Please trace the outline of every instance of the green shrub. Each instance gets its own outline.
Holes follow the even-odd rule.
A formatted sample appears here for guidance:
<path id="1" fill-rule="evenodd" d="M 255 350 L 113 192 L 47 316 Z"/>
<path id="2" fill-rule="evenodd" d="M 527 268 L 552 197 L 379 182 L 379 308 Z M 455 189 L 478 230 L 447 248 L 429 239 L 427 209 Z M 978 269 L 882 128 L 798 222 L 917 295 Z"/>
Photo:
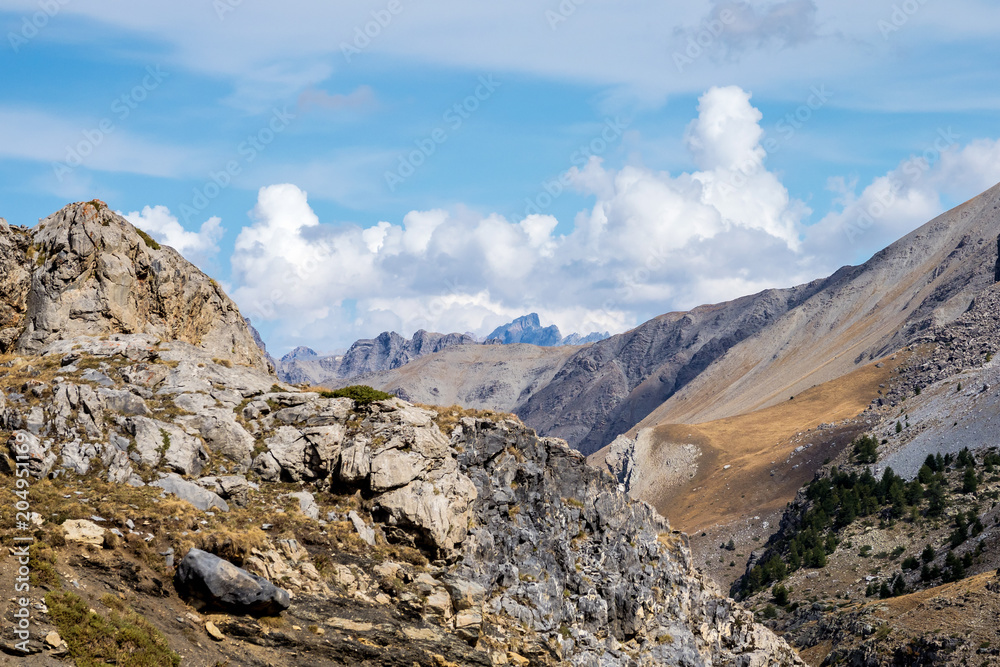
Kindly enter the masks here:
<path id="1" fill-rule="evenodd" d="M 146 246 L 154 250 L 159 250 L 160 246 L 158 242 L 141 229 L 136 228 L 136 232 L 144 242 Z"/>
<path id="2" fill-rule="evenodd" d="M 376 401 L 386 400 L 394 397 L 392 394 L 380 391 L 366 385 L 354 385 L 331 391 L 324 391 L 320 392 L 322 397 L 327 398 L 349 398 L 362 405 L 366 405 Z"/>

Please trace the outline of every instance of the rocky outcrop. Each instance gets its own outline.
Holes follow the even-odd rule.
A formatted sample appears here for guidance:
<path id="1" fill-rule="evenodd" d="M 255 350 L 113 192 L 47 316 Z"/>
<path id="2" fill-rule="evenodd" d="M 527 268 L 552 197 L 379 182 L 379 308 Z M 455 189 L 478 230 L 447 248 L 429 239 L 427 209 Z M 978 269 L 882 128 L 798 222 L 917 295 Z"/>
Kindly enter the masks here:
<path id="1" fill-rule="evenodd" d="M 546 327 L 541 327 L 538 313 L 531 314 L 517 318 L 510 323 L 498 327 L 487 336 L 488 341 L 497 340 L 504 344 L 524 343 L 542 346 L 553 346 L 561 344 L 562 336 L 557 326 L 553 325 Z"/>
<path id="2" fill-rule="evenodd" d="M 21 331 L 31 285 L 31 274 L 34 269 L 32 258 L 35 252 L 31 244 L 30 235 L 26 230 L 9 226 L 7 222 L 0 217 L 0 296 L 0 354 L 12 348 Z"/>
<path id="3" fill-rule="evenodd" d="M 552 657 L 580 665 L 685 664 L 802 664 L 785 643 L 754 622 L 751 614 L 720 595 L 715 586 L 695 572 L 685 536 L 671 531 L 668 523 L 645 503 L 632 501 L 618 490 L 616 480 L 587 466 L 583 458 L 560 440 L 540 438 L 516 423 L 465 419 L 451 441 L 462 448 L 460 464 L 477 485 L 476 522 L 463 546 L 463 558 L 453 572 L 485 587 L 484 615 L 491 621 L 483 628 L 489 640 L 540 662 Z M 523 623 L 533 630 L 526 635 L 513 629 Z"/>
<path id="4" fill-rule="evenodd" d="M 266 401 L 290 405 L 259 418 L 260 429 L 275 433 L 265 440 L 266 450 L 254 459 L 253 470 L 267 481 L 306 481 L 321 489 L 357 488 L 370 497 L 373 514 L 382 518 L 396 538 L 426 548 L 436 556 L 450 558 L 464 538 L 477 491 L 469 478 L 458 470 L 454 451 L 432 420 L 433 413 L 409 405 L 397 399 L 378 403 L 369 408 L 356 431 L 349 433 L 346 427 L 352 402 L 348 399 L 324 399 L 315 394 L 264 396 Z"/>
<path id="5" fill-rule="evenodd" d="M 0 230 L 0 259 L 4 266 L 4 277 L 0 281 L 0 350 L 13 349 L 22 353 L 37 353 L 55 341 L 120 333 L 150 335 L 162 341 L 183 341 L 199 347 L 213 357 L 267 371 L 267 362 L 235 305 L 215 283 L 170 248 L 162 247 L 97 200 L 70 205 L 45 219 L 29 231 Z M 29 273 L 23 258 L 30 255 L 32 266 Z"/>
<path id="6" fill-rule="evenodd" d="M 647 504 L 630 500 L 613 477 L 587 466 L 583 457 L 558 440 L 542 438 L 513 418 L 462 417 L 447 435 L 437 412 L 392 399 L 365 405 L 312 392 L 276 391 L 270 377 L 250 368 L 217 364 L 186 342 L 146 347 L 141 336 L 118 336 L 105 341 L 79 338 L 67 352 L 60 341 L 46 358 L 16 361 L 0 375 L 19 379 L 2 383 L 5 419 L 22 422 L 38 431 L 19 430 L 11 437 L 4 470 L 13 473 L 15 456 L 25 457 L 33 476 L 58 476 L 67 472 L 156 487 L 205 514 L 198 527 L 247 507 L 270 482 L 299 483 L 300 489 L 275 495 L 293 504 L 294 522 L 310 522 L 323 530 L 304 534 L 352 536 L 372 560 L 392 548 L 419 550 L 431 563 L 422 569 L 392 561 L 368 560 L 364 568 L 327 560 L 322 576 L 312 561 L 313 555 L 292 538 L 275 536 L 241 556 L 245 570 L 187 544 L 176 578 L 178 591 L 194 600 L 235 613 L 276 613 L 290 604 L 286 593 L 269 587 L 266 580 L 286 582 L 298 596 L 331 596 L 335 589 L 368 606 L 395 605 L 402 617 L 419 619 L 427 628 L 407 630 L 415 637 L 441 642 L 447 636 L 478 650 L 465 664 L 485 664 L 490 655 L 541 665 L 746 664 L 801 665 L 787 644 L 754 622 L 752 614 L 724 596 L 694 568 L 686 540 Z M 240 430 L 251 435 L 256 452 L 248 476 L 230 473 L 244 465 L 241 453 L 220 456 L 201 419 L 223 419 L 227 410 Z M 330 623 L 352 633 L 377 632 L 371 623 L 333 619 Z M 353 498 L 347 509 L 332 512 L 321 506 L 331 497 Z M 153 532 L 138 534 L 109 531 L 130 543 L 157 539 Z M 30 384 L 35 365 L 59 372 Z M 139 413 L 143 404 L 152 416 L 116 413 L 115 405 Z M 134 394 L 141 404 L 122 400 L 122 393 Z M 218 620 L 223 634 L 236 627 Z M 60 422 L 63 403 L 72 411 Z M 465 655 L 453 646 L 448 655 Z"/>

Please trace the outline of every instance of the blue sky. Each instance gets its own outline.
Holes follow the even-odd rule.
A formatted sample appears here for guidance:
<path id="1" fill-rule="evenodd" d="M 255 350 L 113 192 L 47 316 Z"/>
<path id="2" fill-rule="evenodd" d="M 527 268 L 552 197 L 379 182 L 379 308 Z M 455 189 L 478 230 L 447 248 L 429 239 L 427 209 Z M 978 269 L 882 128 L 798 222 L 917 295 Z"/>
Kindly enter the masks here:
<path id="1" fill-rule="evenodd" d="M 180 0 L 164 3 L 1 0 L 0 5 L 0 214 L 15 224 L 33 224 L 72 201 L 100 198 L 221 281 L 279 354 L 299 344 L 330 351 L 386 329 L 486 332 L 530 310 L 569 331 L 624 330 L 658 314 L 806 281 L 858 261 L 950 207 L 1000 181 L 998 32 L 1000 8 L 986 2 L 807 0 L 676 3 L 592 0 L 414 3 L 406 0 L 342 3 Z"/>

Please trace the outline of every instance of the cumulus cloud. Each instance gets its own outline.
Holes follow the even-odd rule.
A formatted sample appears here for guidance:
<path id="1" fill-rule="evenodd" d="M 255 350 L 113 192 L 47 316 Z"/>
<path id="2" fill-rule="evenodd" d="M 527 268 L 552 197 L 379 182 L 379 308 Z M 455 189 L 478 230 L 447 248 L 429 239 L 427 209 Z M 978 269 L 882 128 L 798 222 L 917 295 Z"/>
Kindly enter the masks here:
<path id="1" fill-rule="evenodd" d="M 218 244 L 224 233 L 220 217 L 212 217 L 202 224 L 198 232 L 193 232 L 185 229 L 167 207 L 159 205 L 154 207 L 147 206 L 140 212 L 134 211 L 123 215 L 132 224 L 147 233 L 159 242 L 173 248 L 190 261 L 201 267 L 208 263 L 219 251 Z"/>
<path id="2" fill-rule="evenodd" d="M 910 231 L 942 210 L 942 197 L 974 193 L 1000 179 L 1000 144 L 977 140 L 962 147 L 944 130 L 937 143 L 861 189 L 843 180 L 830 185 L 838 190 L 835 207 L 812 225 L 810 208 L 791 197 L 778 176 L 766 168 L 760 124 L 762 119 L 748 92 L 735 87 L 709 89 L 700 99 L 697 118 L 688 126 L 684 140 L 697 170 L 674 174 L 631 165 L 612 170 L 596 157 L 566 173 L 563 183 L 594 200 L 591 208 L 579 212 L 569 227 L 548 215 L 532 215 L 520 221 L 460 208 L 409 211 L 401 220 L 337 225 L 321 223 L 302 188 L 287 183 L 261 188 L 250 224 L 239 233 L 231 260 L 235 299 L 254 322 L 271 321 L 276 349 L 303 342 L 330 350 L 390 328 L 408 336 L 417 329 L 483 332 L 533 310 L 566 332 L 621 331 L 658 314 L 812 280 Z M 870 214 L 873 221 L 856 230 L 860 215 Z"/>
<path id="3" fill-rule="evenodd" d="M 592 208 L 579 214 L 570 233 L 558 234 L 556 217 L 535 214 L 516 222 L 497 214 L 484 215 L 463 209 L 411 211 L 398 223 L 382 221 L 369 225 L 321 225 L 302 190 L 290 183 L 262 188 L 252 216 L 255 222 L 240 233 L 232 261 L 237 300 L 254 320 L 281 319 L 288 339 L 322 329 L 336 346 L 389 327 L 408 334 L 419 328 L 482 332 L 533 310 L 568 332 L 618 331 L 679 304 L 695 305 L 802 278 L 799 233 L 807 207 L 791 199 L 781 182 L 762 166 L 760 114 L 751 104 L 748 92 L 733 87 L 711 89 L 701 98 L 698 117 L 687 130 L 687 144 L 700 171 L 673 175 L 637 167 L 610 170 L 597 157 L 567 173 L 566 183 L 596 200 Z"/>

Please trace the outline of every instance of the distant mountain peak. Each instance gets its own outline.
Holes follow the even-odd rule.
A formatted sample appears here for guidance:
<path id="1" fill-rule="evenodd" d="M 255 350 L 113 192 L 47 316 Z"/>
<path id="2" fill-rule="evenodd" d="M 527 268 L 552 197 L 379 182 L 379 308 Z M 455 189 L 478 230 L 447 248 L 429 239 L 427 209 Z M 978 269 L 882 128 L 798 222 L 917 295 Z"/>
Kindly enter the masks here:
<path id="1" fill-rule="evenodd" d="M 306 346 L 299 346 L 281 358 L 281 363 L 288 363 L 292 361 L 314 359 L 319 357 L 318 353 Z"/>
<path id="2" fill-rule="evenodd" d="M 498 341 L 505 344 L 525 343 L 545 347 L 565 345 L 579 345 L 599 341 L 609 337 L 609 332 L 600 333 L 594 332 L 583 336 L 575 332 L 564 338 L 556 325 L 542 327 L 539 315 L 533 312 L 517 318 L 511 322 L 496 328 L 487 338 L 486 342 Z"/>

